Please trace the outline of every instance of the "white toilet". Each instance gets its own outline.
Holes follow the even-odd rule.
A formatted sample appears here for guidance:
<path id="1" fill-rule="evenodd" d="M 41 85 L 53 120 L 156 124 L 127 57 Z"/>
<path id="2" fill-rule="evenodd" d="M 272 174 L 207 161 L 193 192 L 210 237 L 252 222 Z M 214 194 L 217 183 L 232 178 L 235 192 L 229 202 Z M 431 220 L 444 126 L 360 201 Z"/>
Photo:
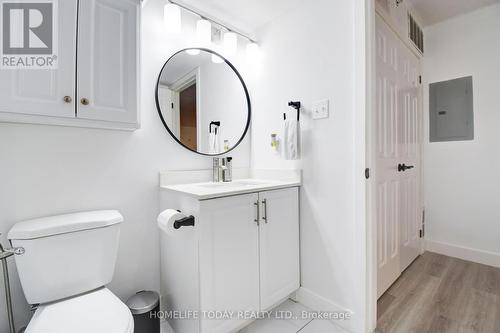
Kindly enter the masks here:
<path id="1" fill-rule="evenodd" d="M 28 303 L 39 305 L 25 332 L 30 333 L 132 333 L 134 327 L 132 314 L 126 305 L 104 286 L 112 280 L 119 242 L 120 224 L 124 219 L 119 212 L 110 210 L 78 213 L 37 219 L 18 223 L 10 230 L 8 237 L 14 248 L 23 248 L 24 253 L 15 257 L 21 284 Z"/>

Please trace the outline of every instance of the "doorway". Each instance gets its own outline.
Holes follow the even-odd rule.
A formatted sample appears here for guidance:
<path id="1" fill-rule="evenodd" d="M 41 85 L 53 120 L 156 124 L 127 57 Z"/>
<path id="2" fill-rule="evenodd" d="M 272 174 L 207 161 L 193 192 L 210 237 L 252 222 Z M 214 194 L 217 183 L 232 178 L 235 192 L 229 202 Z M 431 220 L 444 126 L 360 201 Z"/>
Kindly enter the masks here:
<path id="1" fill-rule="evenodd" d="M 191 149 L 197 151 L 197 104 L 197 87 L 196 83 L 180 91 L 179 92 L 179 100 L 180 130 L 180 134 L 181 142 Z"/>

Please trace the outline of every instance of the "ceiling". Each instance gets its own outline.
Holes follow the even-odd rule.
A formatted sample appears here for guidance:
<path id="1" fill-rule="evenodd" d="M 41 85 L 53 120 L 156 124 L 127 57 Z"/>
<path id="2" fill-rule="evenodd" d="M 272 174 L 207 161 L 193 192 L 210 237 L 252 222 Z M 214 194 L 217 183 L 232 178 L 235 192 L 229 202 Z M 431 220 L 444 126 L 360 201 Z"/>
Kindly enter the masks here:
<path id="1" fill-rule="evenodd" d="M 431 25 L 453 17 L 471 12 L 482 7 L 488 6 L 496 3 L 500 3 L 500 0 L 410 0 L 411 4 L 415 11 L 420 17 L 424 26 Z"/>
<path id="2" fill-rule="evenodd" d="M 251 34 L 257 29 L 271 21 L 282 14 L 295 7 L 304 0 L 177 0 L 178 3 L 186 6 L 197 11 L 230 27 L 244 33 Z"/>

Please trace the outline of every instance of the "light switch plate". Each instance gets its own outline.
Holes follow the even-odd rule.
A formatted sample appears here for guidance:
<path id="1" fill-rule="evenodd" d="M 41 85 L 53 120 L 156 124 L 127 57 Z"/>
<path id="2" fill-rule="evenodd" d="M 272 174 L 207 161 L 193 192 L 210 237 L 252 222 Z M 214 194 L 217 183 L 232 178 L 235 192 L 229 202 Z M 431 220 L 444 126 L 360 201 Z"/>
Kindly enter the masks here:
<path id="1" fill-rule="evenodd" d="M 325 100 L 319 101 L 315 103 L 314 103 L 312 111 L 312 118 L 315 119 L 322 119 L 329 118 L 329 100 L 327 99 Z"/>

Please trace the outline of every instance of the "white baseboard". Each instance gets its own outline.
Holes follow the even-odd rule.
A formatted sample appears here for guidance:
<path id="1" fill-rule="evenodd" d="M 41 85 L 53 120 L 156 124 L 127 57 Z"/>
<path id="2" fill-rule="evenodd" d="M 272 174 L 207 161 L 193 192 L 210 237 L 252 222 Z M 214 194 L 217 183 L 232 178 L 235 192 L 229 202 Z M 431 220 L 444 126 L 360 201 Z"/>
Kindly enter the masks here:
<path id="1" fill-rule="evenodd" d="M 349 332 L 354 332 L 354 313 L 350 310 L 342 307 L 332 301 L 321 296 L 315 293 L 308 289 L 302 287 L 296 292 L 295 299 L 296 301 L 316 312 L 341 313 L 349 313 L 351 319 L 339 320 L 332 320 L 332 322 L 341 327 Z"/>
<path id="2" fill-rule="evenodd" d="M 445 243 L 436 241 L 426 240 L 426 250 L 432 252 L 469 261 L 500 268 L 500 253 L 491 252 L 487 251 L 469 248 Z"/>

